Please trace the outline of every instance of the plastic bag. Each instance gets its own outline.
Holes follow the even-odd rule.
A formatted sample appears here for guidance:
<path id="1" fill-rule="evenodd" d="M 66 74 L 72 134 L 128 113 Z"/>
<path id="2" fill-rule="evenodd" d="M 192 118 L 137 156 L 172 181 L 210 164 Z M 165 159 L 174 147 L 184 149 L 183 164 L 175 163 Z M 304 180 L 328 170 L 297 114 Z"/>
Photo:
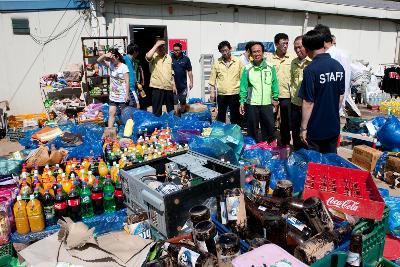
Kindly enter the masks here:
<path id="1" fill-rule="evenodd" d="M 109 115 L 109 105 L 107 104 L 105 104 L 103 105 L 101 111 L 102 109 L 104 120 L 102 121 L 106 122 L 108 121 Z"/>
<path id="2" fill-rule="evenodd" d="M 120 116 L 123 123 L 124 124 L 126 124 L 127 120 L 134 117 L 134 114 L 139 110 L 131 106 L 126 106 L 121 112 L 121 116 Z"/>
<path id="3" fill-rule="evenodd" d="M 271 171 L 270 188 L 274 190 L 278 181 L 284 179 L 288 179 L 287 175 L 286 160 L 272 159 L 267 162 L 266 167 Z M 298 186 L 300 185 L 297 180 L 292 180 L 293 185 L 294 189 L 294 192 L 298 192 L 301 190 L 295 190 L 300 187 Z"/>
<path id="4" fill-rule="evenodd" d="M 32 135 L 40 130 L 39 128 L 35 129 L 29 130 L 25 132 L 24 133 L 24 137 L 20 139 L 19 138 L 19 143 L 27 149 L 32 149 L 37 148 L 39 147 L 39 143 L 37 140 L 33 140 L 32 137 Z"/>
<path id="5" fill-rule="evenodd" d="M 212 130 L 210 136 L 211 137 L 217 138 L 232 148 L 238 158 L 241 153 L 244 146 L 244 141 L 243 134 L 242 134 L 240 126 L 239 126 L 235 124 L 231 124 L 215 123 L 212 126 Z"/>
<path id="6" fill-rule="evenodd" d="M 127 209 L 123 209 L 112 213 L 104 213 L 98 216 L 94 216 L 94 217 L 88 219 L 84 219 L 83 222 L 90 228 L 95 228 L 94 234 L 99 235 L 113 231 L 118 231 L 122 230 L 127 219 Z"/>
<path id="7" fill-rule="evenodd" d="M 163 127 L 163 122 L 160 117 L 158 117 L 151 113 L 146 111 L 138 110 L 133 114 L 134 126 L 133 131 L 134 135 L 138 135 L 139 131 L 143 131 L 147 128 L 148 133 L 152 133 L 157 128 L 159 129 Z"/>
<path id="8" fill-rule="evenodd" d="M 22 160 L 9 160 L 5 158 L 0 158 L 0 175 L 8 175 L 13 174 L 18 175 L 21 173 L 22 169 L 22 164 L 25 162 Z"/>
<path id="9" fill-rule="evenodd" d="M 207 137 L 193 136 L 190 140 L 188 145 L 190 149 L 194 151 L 220 160 L 229 161 L 231 164 L 238 165 L 238 161 L 234 152 L 231 147 L 227 145 L 220 140 L 216 138 Z"/>
<path id="10" fill-rule="evenodd" d="M 183 144 L 187 144 L 192 137 L 196 135 L 196 136 L 200 136 L 201 134 L 201 130 L 195 129 L 181 129 L 177 130 L 173 130 L 172 133 L 172 140 L 177 143 Z"/>
<path id="11" fill-rule="evenodd" d="M 377 129 L 381 128 L 385 123 L 387 119 L 385 117 L 381 116 L 379 116 L 375 117 L 372 121 L 372 123 L 376 128 Z"/>
<path id="12" fill-rule="evenodd" d="M 253 138 L 248 136 L 244 136 L 244 144 L 247 145 L 255 145 L 256 143 L 256 142 Z"/>
<path id="13" fill-rule="evenodd" d="M 185 113 L 181 116 L 182 120 L 197 121 L 206 121 L 211 122 L 211 112 L 208 110 L 206 110 L 202 112 L 189 112 Z"/>
<path id="14" fill-rule="evenodd" d="M 389 191 L 386 189 L 380 188 L 379 191 L 386 204 L 390 209 L 389 216 L 389 230 L 395 237 L 400 238 L 400 197 L 394 197 L 389 195 Z"/>
<path id="15" fill-rule="evenodd" d="M 186 129 L 186 130 L 190 129 L 194 129 L 202 131 L 205 128 L 209 128 L 210 126 L 210 122 L 206 121 L 194 120 L 187 120 L 181 119 L 176 121 L 172 128 L 175 129 Z"/>
<path id="16" fill-rule="evenodd" d="M 400 121 L 394 116 L 389 116 L 384 125 L 378 130 L 377 135 L 378 140 L 385 148 L 390 149 L 396 149 L 400 148 Z"/>
<path id="17" fill-rule="evenodd" d="M 269 161 L 272 159 L 273 155 L 270 151 L 266 150 L 263 150 L 259 148 L 254 149 L 246 150 L 242 153 L 241 159 L 243 160 L 262 167 L 266 167 Z"/>
<path id="18" fill-rule="evenodd" d="M 190 98 L 187 103 L 189 104 L 202 103 L 203 105 L 204 101 L 200 98 Z"/>

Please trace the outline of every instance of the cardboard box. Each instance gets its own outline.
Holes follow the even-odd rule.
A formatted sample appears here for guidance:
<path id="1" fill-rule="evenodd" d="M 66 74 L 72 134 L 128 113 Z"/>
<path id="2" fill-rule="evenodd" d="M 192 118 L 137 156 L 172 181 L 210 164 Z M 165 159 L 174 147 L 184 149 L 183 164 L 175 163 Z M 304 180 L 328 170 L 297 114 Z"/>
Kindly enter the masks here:
<path id="1" fill-rule="evenodd" d="M 368 146 L 364 145 L 354 146 L 352 158 L 352 163 L 353 163 L 364 169 L 368 171 L 373 171 L 375 168 L 377 161 L 380 157 L 382 154 L 382 152 L 378 150 Z"/>
<path id="2" fill-rule="evenodd" d="M 388 158 L 385 165 L 385 171 L 400 172 L 400 158 L 392 156 L 388 156 Z"/>

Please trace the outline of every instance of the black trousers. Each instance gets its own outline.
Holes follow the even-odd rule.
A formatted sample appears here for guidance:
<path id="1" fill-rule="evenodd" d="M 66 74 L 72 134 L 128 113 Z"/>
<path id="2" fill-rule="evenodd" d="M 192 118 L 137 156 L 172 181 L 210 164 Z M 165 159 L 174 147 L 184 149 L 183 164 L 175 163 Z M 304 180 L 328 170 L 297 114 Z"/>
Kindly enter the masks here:
<path id="1" fill-rule="evenodd" d="M 217 116 L 217 120 L 224 123 L 226 122 L 226 117 L 227 109 L 229 106 L 230 114 L 230 120 L 231 124 L 236 124 L 240 126 L 241 119 L 240 118 L 240 114 L 239 110 L 240 104 L 239 102 L 240 98 L 239 94 L 234 94 L 236 95 L 218 95 L 217 98 L 218 112 Z"/>
<path id="2" fill-rule="evenodd" d="M 307 138 L 308 146 L 309 149 L 314 150 L 321 153 L 337 153 L 337 146 L 338 136 L 332 138 L 321 140 L 311 140 Z"/>
<path id="3" fill-rule="evenodd" d="M 153 114 L 157 116 L 161 116 L 162 114 L 162 108 L 163 104 L 165 104 L 167 109 L 167 113 L 174 110 L 174 95 L 172 90 L 167 90 L 155 88 L 152 88 L 152 104 Z"/>
<path id="4" fill-rule="evenodd" d="M 281 142 L 282 146 L 290 145 L 290 132 L 291 128 L 290 123 L 290 117 L 291 113 L 290 108 L 291 110 L 291 99 L 289 98 L 279 98 L 280 116 L 281 120 L 280 124 L 280 128 Z"/>
<path id="5" fill-rule="evenodd" d="M 273 108 L 272 104 L 268 105 L 248 105 L 246 110 L 247 120 L 247 131 L 248 135 L 258 142 L 264 142 L 262 141 L 272 142 L 275 138 L 274 117 Z M 259 124 L 261 129 L 261 140 L 258 136 L 258 132 Z"/>
<path id="6" fill-rule="evenodd" d="M 302 148 L 307 148 L 307 147 L 301 140 L 300 136 L 300 132 L 302 116 L 302 107 L 291 103 L 291 127 L 292 133 L 293 147 L 295 151 L 296 151 Z"/>

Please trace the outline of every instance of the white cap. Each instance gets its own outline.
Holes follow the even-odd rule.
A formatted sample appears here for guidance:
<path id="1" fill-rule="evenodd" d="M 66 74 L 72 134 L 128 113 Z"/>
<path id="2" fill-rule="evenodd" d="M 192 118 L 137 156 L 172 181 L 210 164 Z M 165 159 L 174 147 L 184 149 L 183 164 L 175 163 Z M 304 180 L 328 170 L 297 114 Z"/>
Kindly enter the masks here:
<path id="1" fill-rule="evenodd" d="M 65 173 L 62 173 L 62 178 L 63 178 L 67 175 Z"/>
<path id="2" fill-rule="evenodd" d="M 59 167 L 59 164 L 56 164 L 56 167 Z"/>
<path id="3" fill-rule="evenodd" d="M 46 174 L 51 175 L 52 174 L 51 171 L 47 171 L 49 172 Z"/>
<path id="4" fill-rule="evenodd" d="M 88 172 L 89 175 L 92 175 L 92 171 L 90 169 Z"/>
<path id="5" fill-rule="evenodd" d="M 117 165 L 116 164 L 115 160 L 113 163 L 113 166 Z"/>
<path id="6" fill-rule="evenodd" d="M 30 200 L 34 200 L 34 195 L 32 193 L 30 196 Z"/>
<path id="7" fill-rule="evenodd" d="M 119 164 L 116 164 L 116 167 L 119 168 Z"/>
<path id="8" fill-rule="evenodd" d="M 22 199 L 21 195 L 17 195 L 17 201 L 21 201 Z"/>

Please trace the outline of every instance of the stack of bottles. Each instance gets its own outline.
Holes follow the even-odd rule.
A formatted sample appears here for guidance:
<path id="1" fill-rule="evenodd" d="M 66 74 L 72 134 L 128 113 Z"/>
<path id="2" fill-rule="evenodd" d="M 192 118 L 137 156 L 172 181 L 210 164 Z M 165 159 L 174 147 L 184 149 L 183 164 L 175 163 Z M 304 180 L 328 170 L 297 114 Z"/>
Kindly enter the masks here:
<path id="1" fill-rule="evenodd" d="M 380 103 L 380 110 L 384 113 L 389 115 L 392 114 L 398 116 L 400 116 L 400 98 L 398 97 L 394 98 L 392 98 Z"/>
<path id="2" fill-rule="evenodd" d="M 133 164 L 158 158 L 179 152 L 189 149 L 187 144 L 183 145 L 177 144 L 172 141 L 171 132 L 171 128 L 168 128 L 159 130 L 155 129 L 154 133 L 148 134 L 147 129 L 143 131 L 139 131 L 139 136 L 135 144 L 132 140 L 128 143 L 120 144 L 119 140 L 113 140 L 109 138 L 105 139 L 103 147 L 104 149 L 104 154 L 106 161 L 110 164 L 115 161 L 122 161 L 128 166 Z"/>
<path id="3" fill-rule="evenodd" d="M 380 106 L 386 101 L 390 101 L 390 94 L 382 92 L 375 92 L 377 93 L 373 93 L 368 96 L 367 103 L 368 104 L 373 107 Z"/>
<path id="4" fill-rule="evenodd" d="M 42 231 L 46 226 L 50 226 L 56 224 L 57 220 L 63 217 L 70 217 L 73 221 L 78 221 L 82 219 L 87 219 L 103 213 L 111 213 L 117 210 L 124 208 L 124 197 L 119 172 L 119 166 L 115 161 L 109 172 L 108 166 L 101 158 L 96 168 L 93 163 L 86 159 L 81 162 L 75 161 L 68 161 L 65 167 L 65 172 L 58 164 L 52 167 L 46 166 L 41 174 L 37 167 L 29 173 L 24 165 L 20 178 L 19 189 L 16 202 L 14 205 L 14 213 L 17 232 L 23 234 Z M 99 174 L 96 177 L 94 173 Z"/>

